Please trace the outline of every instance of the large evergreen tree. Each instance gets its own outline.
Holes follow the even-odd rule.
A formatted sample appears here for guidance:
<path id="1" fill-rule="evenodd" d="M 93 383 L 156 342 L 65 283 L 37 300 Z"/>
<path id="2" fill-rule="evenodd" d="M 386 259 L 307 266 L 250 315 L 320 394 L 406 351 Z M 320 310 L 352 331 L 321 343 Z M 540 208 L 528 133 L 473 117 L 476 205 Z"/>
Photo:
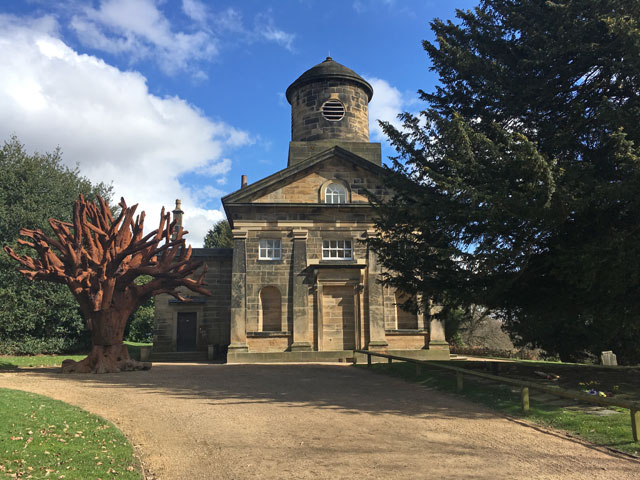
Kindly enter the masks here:
<path id="1" fill-rule="evenodd" d="M 397 272 L 385 280 L 409 292 L 426 292 L 439 301 L 483 304 L 500 311 L 513 338 L 570 359 L 612 348 L 626 362 L 640 361 L 640 172 L 640 0 L 483 0 L 474 11 L 457 11 L 457 22 L 435 20 L 430 24 L 437 40 L 423 44 L 440 81 L 434 92 L 419 92 L 428 107 L 418 115 L 403 114 L 403 130 L 384 123 L 384 130 L 398 151 L 388 185 L 397 193 L 388 204 L 378 204 L 380 237 L 370 241 L 387 267 Z"/>
<path id="2" fill-rule="evenodd" d="M 20 228 L 43 229 L 48 233 L 53 234 L 47 221 L 50 216 L 66 221 L 72 221 L 73 203 L 81 193 L 91 200 L 100 195 L 108 199 L 111 194 L 111 188 L 101 183 L 94 185 L 77 170 L 68 168 L 61 162 L 61 152 L 28 154 L 17 138 L 11 137 L 0 149 L 0 245 L 9 245 L 21 252 L 28 251 L 17 244 Z M 0 248 L 0 353 L 25 353 L 62 352 L 86 347 L 89 343 L 89 335 L 83 335 L 84 322 L 76 301 L 66 286 L 42 282 L 34 283 L 25 278 L 16 270 L 14 262 Z"/>
<path id="3" fill-rule="evenodd" d="M 234 244 L 230 225 L 228 220 L 220 220 L 208 231 L 204 239 L 204 248 L 233 248 Z"/>

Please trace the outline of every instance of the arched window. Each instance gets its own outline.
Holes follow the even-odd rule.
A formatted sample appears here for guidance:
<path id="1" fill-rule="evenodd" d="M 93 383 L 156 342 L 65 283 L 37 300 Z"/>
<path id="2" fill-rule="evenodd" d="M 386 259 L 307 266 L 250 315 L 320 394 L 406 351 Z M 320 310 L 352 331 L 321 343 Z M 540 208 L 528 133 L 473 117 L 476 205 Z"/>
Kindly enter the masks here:
<path id="1" fill-rule="evenodd" d="M 259 314 L 259 320 L 262 331 L 282 331 L 281 293 L 276 287 L 271 286 L 267 286 L 260 291 L 259 298 L 260 303 Z"/>
<path id="2" fill-rule="evenodd" d="M 326 187 L 325 192 L 325 204 L 342 204 L 347 202 L 347 194 L 346 190 L 344 186 L 337 183 L 331 183 Z"/>
<path id="3" fill-rule="evenodd" d="M 403 292 L 397 291 L 395 292 L 396 314 L 397 329 L 402 330 L 413 330 L 418 329 L 418 318 L 417 314 L 406 310 L 402 308 L 403 304 L 410 300 L 410 296 Z"/>

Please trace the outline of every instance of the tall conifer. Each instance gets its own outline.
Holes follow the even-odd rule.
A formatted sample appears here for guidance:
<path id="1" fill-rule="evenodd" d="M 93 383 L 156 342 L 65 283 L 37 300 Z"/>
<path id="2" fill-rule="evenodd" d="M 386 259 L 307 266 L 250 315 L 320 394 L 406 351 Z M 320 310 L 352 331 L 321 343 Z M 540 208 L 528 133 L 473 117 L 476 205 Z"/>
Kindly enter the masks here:
<path id="1" fill-rule="evenodd" d="M 378 205 L 380 237 L 370 240 L 387 267 L 396 273 L 385 280 L 410 292 L 423 292 L 439 301 L 479 303 L 499 310 L 512 337 L 572 360 L 612 348 L 626 362 L 640 361 L 640 161 L 640 0 L 483 0 L 475 10 L 457 12 L 457 22 L 434 20 L 431 25 L 436 41 L 423 43 L 440 83 L 433 92 L 419 92 L 427 107 L 417 115 L 403 114 L 403 129 L 383 124 L 386 133 L 398 152 L 388 182 L 396 194 L 390 203 Z"/>

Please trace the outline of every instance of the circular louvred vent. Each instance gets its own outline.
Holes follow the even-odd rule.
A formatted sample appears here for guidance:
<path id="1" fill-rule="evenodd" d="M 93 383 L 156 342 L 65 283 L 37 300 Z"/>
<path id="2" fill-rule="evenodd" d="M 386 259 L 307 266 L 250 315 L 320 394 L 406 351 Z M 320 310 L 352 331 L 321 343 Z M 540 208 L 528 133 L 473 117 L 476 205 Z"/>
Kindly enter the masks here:
<path id="1" fill-rule="evenodd" d="M 344 117 L 345 113 L 344 105 L 340 101 L 336 100 L 329 100 L 323 104 L 321 108 L 322 114 L 325 119 L 329 121 L 339 121 Z"/>

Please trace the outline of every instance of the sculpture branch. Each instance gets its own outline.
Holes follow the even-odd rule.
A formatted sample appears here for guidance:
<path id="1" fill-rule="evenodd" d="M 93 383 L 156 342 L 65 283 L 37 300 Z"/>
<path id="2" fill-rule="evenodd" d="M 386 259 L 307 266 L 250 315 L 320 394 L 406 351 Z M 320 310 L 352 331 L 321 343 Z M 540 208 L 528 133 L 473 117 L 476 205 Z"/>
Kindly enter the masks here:
<path id="1" fill-rule="evenodd" d="M 131 360 L 123 343 L 124 332 L 127 320 L 139 305 L 155 294 L 166 293 L 185 300 L 176 289 L 181 286 L 203 295 L 210 295 L 205 282 L 206 266 L 195 280 L 192 276 L 203 264 L 191 260 L 191 247 L 186 248 L 184 236 L 187 232 L 180 227 L 174 232 L 176 223 L 171 221 L 171 214 L 162 209 L 157 229 L 144 236 L 145 213 L 136 216 L 137 204 L 129 208 L 122 197 L 120 202 L 121 212 L 115 220 L 107 203 L 100 197 L 97 204 L 87 201 L 81 195 L 73 206 L 73 223 L 50 219 L 49 224 L 58 239 L 50 238 L 41 230 L 22 229 L 19 234 L 31 240 L 18 239 L 18 244 L 35 250 L 38 257 L 21 256 L 8 246 L 3 249 L 23 267 L 20 271 L 28 278 L 67 284 L 79 304 L 92 335 L 92 350 L 89 356 L 80 362 L 64 361 L 63 372 L 110 372 L 151 367 Z M 135 285 L 135 279 L 141 275 L 150 275 L 153 279 L 145 285 Z"/>

